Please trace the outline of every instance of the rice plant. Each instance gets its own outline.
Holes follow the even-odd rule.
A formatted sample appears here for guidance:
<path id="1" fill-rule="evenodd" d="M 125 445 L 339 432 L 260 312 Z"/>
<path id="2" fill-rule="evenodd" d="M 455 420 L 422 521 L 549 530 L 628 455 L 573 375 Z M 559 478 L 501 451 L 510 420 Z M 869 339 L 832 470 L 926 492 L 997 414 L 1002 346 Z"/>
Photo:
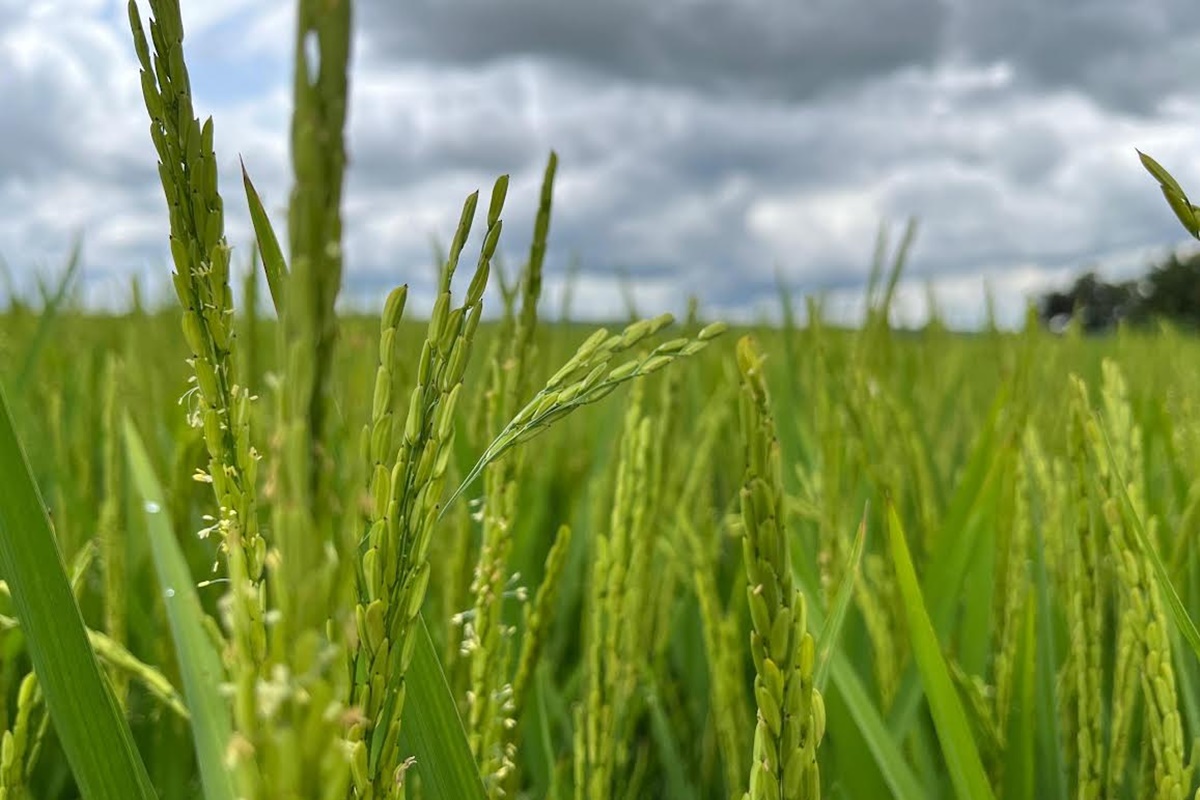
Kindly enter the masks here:
<path id="1" fill-rule="evenodd" d="M 1196 798 L 1200 726 L 1200 637 L 1189 613 L 1200 595 L 1195 529 L 1200 510 L 1200 345 L 1177 330 L 1123 331 L 1104 339 L 1038 329 L 960 337 L 938 325 L 899 336 L 888 315 L 916 228 L 910 224 L 892 255 L 881 230 L 861 329 L 837 328 L 813 298 L 802 328 L 782 283 L 783 325 L 728 330 L 694 301 L 675 335 L 669 313 L 590 332 L 566 319 L 546 323 L 541 285 L 557 261 L 553 230 L 557 154 L 548 154 L 532 232 L 505 229 L 506 175 L 468 197 L 438 264 L 433 306 L 417 309 L 403 274 L 372 314 L 339 314 L 352 3 L 301 0 L 297 17 L 291 190 L 286 221 L 271 220 L 246 163 L 231 213 L 248 213 L 255 236 L 245 264 L 227 242 L 213 121 L 195 118 L 178 1 L 149 0 L 149 27 L 131 2 L 128 16 L 169 224 L 173 296 L 151 299 L 135 289 L 122 315 L 90 314 L 67 291 L 77 257 L 38 314 L 16 297 L 0 322 L 0 799 L 85 798 L 987 798 Z M 1194 206 L 1164 168 L 1142 156 L 1177 216 L 1196 235 Z M 506 274 L 497 255 L 515 235 L 525 259 Z M 264 279 L 273 315 L 255 306 Z"/>

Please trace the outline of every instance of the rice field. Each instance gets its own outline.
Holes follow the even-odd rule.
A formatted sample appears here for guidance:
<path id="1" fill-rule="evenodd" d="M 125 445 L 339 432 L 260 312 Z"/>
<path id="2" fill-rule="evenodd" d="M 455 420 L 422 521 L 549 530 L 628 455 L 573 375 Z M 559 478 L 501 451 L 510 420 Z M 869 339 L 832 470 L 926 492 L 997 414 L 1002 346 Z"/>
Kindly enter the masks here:
<path id="1" fill-rule="evenodd" d="M 194 117 L 177 1 L 152 0 L 149 31 L 129 7 L 150 126 L 146 159 L 157 159 L 170 218 L 174 297 L 104 316 L 79 307 L 68 290 L 7 300 L 0 333 L 0 800 L 87 798 L 299 799 L 638 798 L 1200 798 L 1200 637 L 1188 613 L 1200 599 L 1200 343 L 1167 325 L 1100 338 L 1044 332 L 1032 311 L 1023 330 L 955 334 L 935 319 L 919 331 L 894 331 L 888 315 L 910 238 L 876 260 L 859 329 L 829 323 L 819 300 L 779 293 L 783 325 L 730 328 L 693 301 L 686 316 L 619 320 L 604 328 L 539 319 L 545 253 L 553 244 L 555 155 L 549 154 L 534 230 L 504 229 L 505 176 L 467 198 L 443 261 L 433 306 L 414 308 L 401 274 L 377 316 L 337 315 L 350 4 L 300 0 L 292 194 L 287 219 L 269 220 L 247 171 L 243 186 L 217 186 L 212 122 Z M 249 213 L 257 236 L 253 263 L 231 264 L 225 213 Z M 1176 214 L 1195 233 L 1194 207 L 1165 171 L 1146 158 Z M 529 255 L 497 293 L 494 258 L 500 237 Z M 466 249 L 470 230 L 483 231 L 478 252 Z"/>

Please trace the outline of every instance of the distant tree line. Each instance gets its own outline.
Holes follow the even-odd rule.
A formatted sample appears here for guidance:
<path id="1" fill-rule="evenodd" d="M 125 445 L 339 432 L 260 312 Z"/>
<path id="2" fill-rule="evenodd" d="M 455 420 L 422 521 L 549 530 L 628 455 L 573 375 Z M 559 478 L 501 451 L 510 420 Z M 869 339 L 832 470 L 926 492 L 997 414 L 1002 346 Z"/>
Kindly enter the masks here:
<path id="1" fill-rule="evenodd" d="M 1069 290 L 1048 292 L 1039 298 L 1038 309 L 1043 323 L 1054 330 L 1061 330 L 1075 317 L 1086 332 L 1100 332 L 1112 329 L 1119 323 L 1138 325 L 1164 319 L 1185 327 L 1200 328 L 1200 252 L 1181 257 L 1173 253 L 1163 262 L 1154 266 L 1142 277 L 1114 283 L 1107 282 L 1090 271 L 1077 278 Z"/>

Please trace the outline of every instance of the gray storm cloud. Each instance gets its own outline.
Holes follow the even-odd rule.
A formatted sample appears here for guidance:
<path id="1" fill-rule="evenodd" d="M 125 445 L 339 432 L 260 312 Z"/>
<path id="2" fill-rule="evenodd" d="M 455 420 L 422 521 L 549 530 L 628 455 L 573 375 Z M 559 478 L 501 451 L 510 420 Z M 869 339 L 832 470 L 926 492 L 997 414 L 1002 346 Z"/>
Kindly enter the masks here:
<path id="1" fill-rule="evenodd" d="M 1200 180 L 1200 101 L 1190 77 L 1200 73 L 1200 19 L 1185 2 L 918 0 L 681 0 L 579 4 L 548 0 L 415 0 L 403 3 L 366 0 L 358 6 L 347 201 L 347 296 L 371 302 L 382 285 L 429 281 L 432 239 L 449 239 L 463 196 L 505 172 L 513 174 L 502 251 L 514 265 L 527 247 L 541 169 L 551 147 L 562 158 L 548 267 L 557 287 L 576 258 L 589 278 L 574 307 L 584 315 L 612 314 L 620 274 L 649 301 L 698 293 L 710 308 L 737 315 L 774 304 L 776 269 L 798 290 L 854 293 L 864 280 L 879 221 L 921 218 L 910 297 L 928 280 L 967 320 L 980 317 L 985 278 L 1016 317 L 1026 295 L 1088 264 L 1126 272 L 1181 241 L 1177 227 L 1133 155 L 1134 146 L 1153 152 L 1187 185 Z M 90 269 L 106 276 L 166 269 L 166 229 L 124 20 L 97 4 L 64 27 L 19 6 L 0 3 L 0 250 L 13 265 L 48 261 L 84 230 Z M 187 45 L 200 110 L 215 115 L 231 242 L 243 249 L 247 234 L 236 157 L 243 155 L 274 213 L 287 198 L 286 60 L 291 50 L 287 3 L 230 0 L 205 8 Z M 235 27 L 247 55 L 234 62 L 222 42 Z"/>

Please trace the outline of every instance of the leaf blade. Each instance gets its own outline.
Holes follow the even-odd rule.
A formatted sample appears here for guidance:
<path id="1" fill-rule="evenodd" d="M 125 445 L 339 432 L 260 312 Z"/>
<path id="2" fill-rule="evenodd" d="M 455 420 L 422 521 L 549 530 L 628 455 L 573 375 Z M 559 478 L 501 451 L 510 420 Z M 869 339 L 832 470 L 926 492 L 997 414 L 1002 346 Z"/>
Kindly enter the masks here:
<path id="1" fill-rule="evenodd" d="M 964 710 L 959 699 L 921 592 L 901 522 L 894 506 L 888 502 L 888 532 L 896 575 L 909 628 L 912 647 L 943 753 L 957 796 L 973 800 L 981 800 L 994 797 Z"/>
<path id="2" fill-rule="evenodd" d="M 232 727 L 227 707 L 217 689 L 225 677 L 220 657 L 201 623 L 204 615 L 192 577 L 164 511 L 166 506 L 162 489 L 141 438 L 127 416 L 124 420 L 124 435 L 127 454 L 136 489 L 141 500 L 154 568 L 164 595 L 168 620 L 191 720 L 194 746 L 206 800 L 233 800 L 235 795 L 231 774 L 224 764 L 224 758 L 232 733 Z"/>
<path id="3" fill-rule="evenodd" d="M 414 767 L 420 776 L 423 795 L 431 800 L 485 800 L 486 796 L 458 711 L 422 613 L 414 624 L 412 633 L 416 638 L 414 653 L 405 678 L 407 687 L 400 734 L 400 751 L 412 754 L 416 759 Z"/>
<path id="4" fill-rule="evenodd" d="M 867 510 L 864 511 L 849 557 L 842 584 L 839 588 L 832 604 L 830 613 L 820 630 L 817 642 L 817 662 L 815 670 L 814 684 L 818 691 L 823 691 L 826 686 L 832 661 L 831 657 L 836 645 L 849 608 L 854 588 L 858 580 L 861 561 L 865 548 L 867 525 Z"/>
<path id="5" fill-rule="evenodd" d="M 283 292 L 288 273 L 286 262 L 278 239 L 266 211 L 245 167 L 244 162 L 240 161 L 244 185 L 252 223 L 274 307 L 277 313 L 281 313 L 283 306 Z"/>
<path id="6" fill-rule="evenodd" d="M 1200 214 L 1190 201 L 1180 185 L 1166 169 L 1150 156 L 1138 150 L 1138 154 L 1144 168 L 1159 182 L 1161 190 L 1165 198 L 1182 225 L 1193 237 L 1200 238 Z"/>
<path id="7" fill-rule="evenodd" d="M 1021 636 L 1018 641 L 1013 699 L 1014 703 L 1009 713 L 1005 753 L 1004 796 L 1013 800 L 1033 800 L 1038 796 L 1035 789 L 1036 768 L 1035 745 L 1040 734 L 1035 712 L 1037 642 L 1036 637 L 1036 596 L 1031 593 L 1025 605 Z"/>
<path id="8" fill-rule="evenodd" d="M 84 798 L 146 800 L 157 797 L 128 725 L 102 675 L 90 645 L 80 610 L 74 599 L 45 507 L 13 423 L 5 394 L 0 387 L 0 484 L 5 490 L 0 507 L 0 574 L 6 579 L 47 706 L 80 791 Z"/>

